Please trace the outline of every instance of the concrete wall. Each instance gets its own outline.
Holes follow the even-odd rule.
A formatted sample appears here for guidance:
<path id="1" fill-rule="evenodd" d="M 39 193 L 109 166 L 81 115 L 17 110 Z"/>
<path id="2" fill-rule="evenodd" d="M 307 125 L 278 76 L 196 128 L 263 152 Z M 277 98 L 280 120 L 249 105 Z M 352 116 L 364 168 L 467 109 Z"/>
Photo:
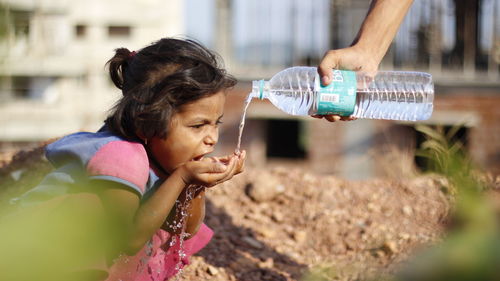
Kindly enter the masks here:
<path id="1" fill-rule="evenodd" d="M 163 37 L 183 34 L 183 0 L 45 0 L 10 0 L 5 2 L 11 10 L 29 14 L 29 33 L 23 35 L 11 30 L 0 45 L 4 58 L 0 66 L 0 75 L 2 83 L 0 95 L 0 142 L 18 142 L 43 140 L 80 130 L 96 130 L 101 124 L 108 110 L 121 93 L 111 83 L 104 67 L 105 62 L 113 55 L 113 50 L 118 47 L 126 47 L 133 51 Z M 20 98 L 13 94 L 14 86 L 13 77 L 28 77 L 30 91 L 36 95 Z M 111 36 L 108 29 L 111 26 L 128 26 L 131 34 L 124 36 Z M 76 34 L 76 25 L 81 26 L 81 35 Z"/>

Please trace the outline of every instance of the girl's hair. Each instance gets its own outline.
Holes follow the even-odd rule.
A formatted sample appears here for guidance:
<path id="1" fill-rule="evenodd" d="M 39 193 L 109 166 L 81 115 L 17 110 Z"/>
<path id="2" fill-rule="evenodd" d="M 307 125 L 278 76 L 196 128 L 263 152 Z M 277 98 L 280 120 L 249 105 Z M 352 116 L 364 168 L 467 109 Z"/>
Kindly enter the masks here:
<path id="1" fill-rule="evenodd" d="M 236 84 L 236 80 L 224 70 L 220 64 L 218 55 L 212 52 L 193 40 L 186 39 L 164 38 L 136 52 L 132 52 L 125 48 L 115 49 L 116 53 L 108 62 L 110 75 L 113 82 L 122 92 L 123 96 L 114 107 L 105 122 L 108 128 L 113 132 L 127 139 L 136 140 L 144 138 L 148 139 L 155 136 L 162 138 L 166 137 L 169 122 L 173 114 L 183 105 L 214 94 L 232 87 Z"/>

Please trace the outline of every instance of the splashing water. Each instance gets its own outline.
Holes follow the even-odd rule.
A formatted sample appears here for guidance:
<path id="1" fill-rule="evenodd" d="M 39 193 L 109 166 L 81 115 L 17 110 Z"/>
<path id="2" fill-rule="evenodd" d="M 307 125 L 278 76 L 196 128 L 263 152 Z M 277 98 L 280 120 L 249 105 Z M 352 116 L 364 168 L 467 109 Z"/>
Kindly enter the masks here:
<path id="1" fill-rule="evenodd" d="M 247 97 L 244 104 L 244 109 L 240 123 L 239 128 L 239 133 L 237 147 L 235 151 L 236 154 L 239 154 L 240 152 L 241 141 L 243 129 L 245 124 L 246 113 L 249 105 L 252 99 L 252 94 L 250 93 Z"/>
<path id="2" fill-rule="evenodd" d="M 188 212 L 191 202 L 194 198 L 194 195 L 206 188 L 203 186 L 191 185 L 186 188 L 186 196 L 182 201 L 178 199 L 176 200 L 175 209 L 175 218 L 169 223 L 165 222 L 167 227 L 172 230 L 172 234 L 166 244 L 168 248 L 172 248 L 179 244 L 178 251 L 173 251 L 173 254 L 178 254 L 178 261 L 175 266 L 175 272 L 176 270 L 175 279 L 176 281 L 180 280 L 183 270 L 183 261 L 186 256 L 184 249 L 184 240 L 190 235 L 186 231 L 186 227 Z M 149 260 L 154 255 L 152 248 L 153 244 L 150 240 L 147 244 L 148 248 L 146 251 L 146 256 L 141 259 L 139 266 L 136 270 L 141 273 L 146 267 Z"/>
<path id="3" fill-rule="evenodd" d="M 182 275 L 183 269 L 183 261 L 186 256 L 184 249 L 184 240 L 190 235 L 185 232 L 188 214 L 187 210 L 189 209 L 191 202 L 194 198 L 194 195 L 199 191 L 206 188 L 202 186 L 192 185 L 187 188 L 186 192 L 186 196 L 183 202 L 176 200 L 176 216 L 172 223 L 168 225 L 173 231 L 173 233 L 180 233 L 177 235 L 172 235 L 169 244 L 170 247 L 174 247 L 176 243 L 179 243 L 178 257 L 178 261 L 175 267 L 175 271 L 177 272 L 175 276 L 175 280 L 178 281 Z"/>

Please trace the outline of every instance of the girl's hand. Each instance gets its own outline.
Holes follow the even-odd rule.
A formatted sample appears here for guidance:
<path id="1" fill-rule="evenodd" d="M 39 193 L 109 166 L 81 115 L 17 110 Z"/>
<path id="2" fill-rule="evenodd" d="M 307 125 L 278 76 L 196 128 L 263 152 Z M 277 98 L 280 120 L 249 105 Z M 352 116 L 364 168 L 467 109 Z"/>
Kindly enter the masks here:
<path id="1" fill-rule="evenodd" d="M 207 158 L 197 161 L 191 161 L 178 168 L 174 173 L 178 173 L 186 185 L 195 184 L 210 187 L 231 179 L 235 175 L 243 171 L 246 152 L 244 151 L 239 154 L 235 154 L 222 157 L 213 157 Z"/>

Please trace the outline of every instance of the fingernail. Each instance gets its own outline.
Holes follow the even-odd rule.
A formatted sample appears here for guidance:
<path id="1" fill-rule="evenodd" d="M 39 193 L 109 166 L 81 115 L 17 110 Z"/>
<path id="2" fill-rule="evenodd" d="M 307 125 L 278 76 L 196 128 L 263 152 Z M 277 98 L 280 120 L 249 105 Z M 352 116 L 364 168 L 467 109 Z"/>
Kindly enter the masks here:
<path id="1" fill-rule="evenodd" d="M 330 79 L 329 76 L 325 75 L 326 76 L 323 76 L 321 80 L 322 80 L 322 84 L 325 86 L 329 83 Z"/>

